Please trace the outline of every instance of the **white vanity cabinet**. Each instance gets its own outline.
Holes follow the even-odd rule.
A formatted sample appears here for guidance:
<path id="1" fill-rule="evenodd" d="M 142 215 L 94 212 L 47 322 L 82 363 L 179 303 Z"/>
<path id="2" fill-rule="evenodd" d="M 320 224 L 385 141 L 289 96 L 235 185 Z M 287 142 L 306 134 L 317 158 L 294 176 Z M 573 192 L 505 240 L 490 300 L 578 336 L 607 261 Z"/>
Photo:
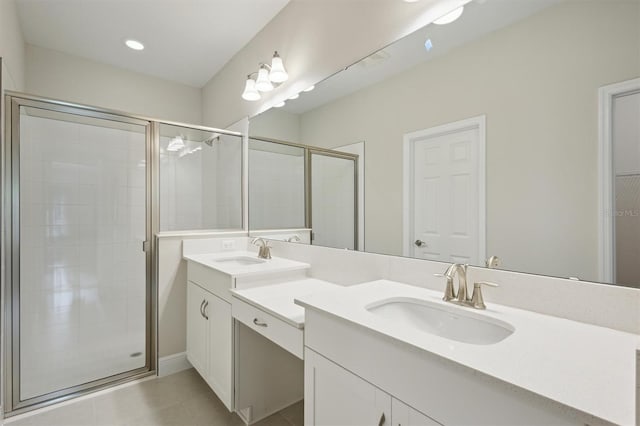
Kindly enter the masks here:
<path id="1" fill-rule="evenodd" d="M 231 314 L 231 304 L 224 297 L 229 298 L 229 291 L 232 281 L 230 277 L 189 261 L 188 272 L 187 297 L 187 358 L 194 367 L 214 391 L 229 410 L 234 410 L 233 397 L 233 320 Z"/>
<path id="2" fill-rule="evenodd" d="M 306 347 L 305 352 L 305 425 L 313 426 L 332 425 L 346 425 L 411 426 L 424 426 L 439 425 L 439 423 L 426 416 L 361 378 L 311 350 Z"/>

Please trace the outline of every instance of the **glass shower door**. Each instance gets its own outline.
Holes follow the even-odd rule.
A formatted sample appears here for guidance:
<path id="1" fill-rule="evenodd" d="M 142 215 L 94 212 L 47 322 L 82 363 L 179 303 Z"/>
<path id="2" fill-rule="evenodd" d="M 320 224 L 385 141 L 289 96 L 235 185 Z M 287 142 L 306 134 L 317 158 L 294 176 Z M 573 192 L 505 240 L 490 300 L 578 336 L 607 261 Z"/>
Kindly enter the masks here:
<path id="1" fill-rule="evenodd" d="M 330 247 L 357 250 L 357 168 L 356 157 L 349 155 L 341 156 L 337 154 L 320 151 L 309 150 L 310 156 L 310 178 L 311 194 L 310 198 L 311 224 L 313 235 L 312 244 Z"/>
<path id="2" fill-rule="evenodd" d="M 144 250 L 150 234 L 147 209 L 148 193 L 147 159 L 148 121 L 28 101 L 19 106 L 14 101 L 12 131 L 13 215 L 13 253 L 19 253 L 19 259 L 13 259 L 12 300 L 12 397 L 14 409 L 50 400 L 135 373 L 149 370 L 150 289 L 148 276 L 150 271 L 150 254 Z"/>

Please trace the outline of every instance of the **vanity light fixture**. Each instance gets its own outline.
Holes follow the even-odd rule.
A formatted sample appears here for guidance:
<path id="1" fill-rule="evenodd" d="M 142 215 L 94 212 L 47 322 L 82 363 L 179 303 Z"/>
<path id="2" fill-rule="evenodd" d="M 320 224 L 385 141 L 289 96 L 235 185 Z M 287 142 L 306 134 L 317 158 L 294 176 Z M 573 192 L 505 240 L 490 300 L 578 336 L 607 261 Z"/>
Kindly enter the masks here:
<path id="1" fill-rule="evenodd" d="M 272 91 L 274 87 L 282 83 L 288 79 L 288 74 L 285 69 L 282 59 L 276 50 L 272 59 L 271 65 L 264 63 L 259 63 L 259 70 L 248 75 L 246 80 L 244 92 L 242 94 L 242 98 L 249 101 L 255 101 L 261 98 L 260 92 L 267 92 Z M 254 81 L 253 76 L 257 74 L 257 76 Z"/>
<path id="2" fill-rule="evenodd" d="M 275 88 L 269 78 L 269 72 L 266 64 L 262 64 L 259 69 L 257 78 L 255 84 L 256 89 L 262 92 L 267 92 L 271 91 Z"/>
<path id="3" fill-rule="evenodd" d="M 242 95 L 242 98 L 248 101 L 255 101 L 260 100 L 261 96 L 256 87 L 256 81 L 252 77 L 250 73 L 247 78 L 244 91 Z"/>
<path id="4" fill-rule="evenodd" d="M 415 3 L 419 1 L 420 0 L 404 0 L 404 2 L 409 3 Z"/>
<path id="5" fill-rule="evenodd" d="M 294 100 L 299 98 L 299 93 L 297 93 L 289 97 L 289 100 Z"/>
<path id="6" fill-rule="evenodd" d="M 131 49 L 139 51 L 144 49 L 144 45 L 140 42 L 136 40 L 132 39 L 129 39 L 125 40 L 125 45 Z"/>
<path id="7" fill-rule="evenodd" d="M 315 87 L 316 86 L 312 85 L 307 88 L 308 89 L 303 90 L 303 92 L 309 92 L 313 90 L 314 90 Z"/>
<path id="8" fill-rule="evenodd" d="M 281 102 L 274 104 L 274 107 L 279 108 L 285 106 L 285 101 L 281 101 Z"/>
<path id="9" fill-rule="evenodd" d="M 434 24 L 441 25 L 445 25 L 453 22 L 459 18 L 462 14 L 464 10 L 464 6 L 460 6 L 459 8 L 455 9 L 452 11 L 433 21 Z"/>

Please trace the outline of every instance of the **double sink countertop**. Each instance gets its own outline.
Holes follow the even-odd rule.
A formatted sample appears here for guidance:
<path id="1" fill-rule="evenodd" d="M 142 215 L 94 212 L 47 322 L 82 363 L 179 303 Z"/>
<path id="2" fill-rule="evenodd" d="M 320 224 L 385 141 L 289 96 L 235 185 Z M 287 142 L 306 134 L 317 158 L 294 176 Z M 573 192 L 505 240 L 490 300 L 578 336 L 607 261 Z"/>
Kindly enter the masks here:
<path id="1" fill-rule="evenodd" d="M 379 280 L 346 287 L 311 278 L 307 278 L 266 285 L 231 289 L 233 296 L 281 319 L 296 328 L 304 328 L 304 309 L 311 309 L 329 314 L 351 323 L 364 327 L 408 345 L 424 350 L 581 411 L 617 424 L 633 424 L 635 420 L 636 402 L 636 355 L 640 342 L 638 335 L 496 304 L 488 302 L 486 310 L 480 311 L 443 302 L 441 292 L 387 280 Z M 371 308 L 385 301 L 399 301 L 417 299 L 451 312 L 457 312 L 462 316 L 481 316 L 489 322 L 506 323 L 513 328 L 513 333 L 497 343 L 487 344 L 466 343 L 439 336 L 375 313 Z M 254 252 L 223 252 L 212 254 L 185 255 L 185 259 L 199 263 L 235 277 L 256 277 L 263 274 L 309 269 L 309 264 L 276 257 L 264 262 L 254 262 L 244 257 L 257 258 Z"/>

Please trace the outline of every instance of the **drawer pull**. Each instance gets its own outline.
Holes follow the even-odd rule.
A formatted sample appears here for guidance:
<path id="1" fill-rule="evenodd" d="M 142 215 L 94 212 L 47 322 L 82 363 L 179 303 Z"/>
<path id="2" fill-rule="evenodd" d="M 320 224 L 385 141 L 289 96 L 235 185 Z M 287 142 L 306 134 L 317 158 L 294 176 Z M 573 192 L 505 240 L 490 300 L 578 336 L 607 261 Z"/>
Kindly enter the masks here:
<path id="1" fill-rule="evenodd" d="M 257 319 L 259 318 L 255 318 L 254 317 L 253 322 L 256 326 L 265 327 L 269 326 L 268 325 L 268 324 L 264 322 L 261 322 Z"/>
<path id="2" fill-rule="evenodd" d="M 209 303 L 210 302 L 206 301 L 203 307 L 203 315 L 206 320 L 210 319 L 209 318 L 207 312 L 207 310 Z"/>

